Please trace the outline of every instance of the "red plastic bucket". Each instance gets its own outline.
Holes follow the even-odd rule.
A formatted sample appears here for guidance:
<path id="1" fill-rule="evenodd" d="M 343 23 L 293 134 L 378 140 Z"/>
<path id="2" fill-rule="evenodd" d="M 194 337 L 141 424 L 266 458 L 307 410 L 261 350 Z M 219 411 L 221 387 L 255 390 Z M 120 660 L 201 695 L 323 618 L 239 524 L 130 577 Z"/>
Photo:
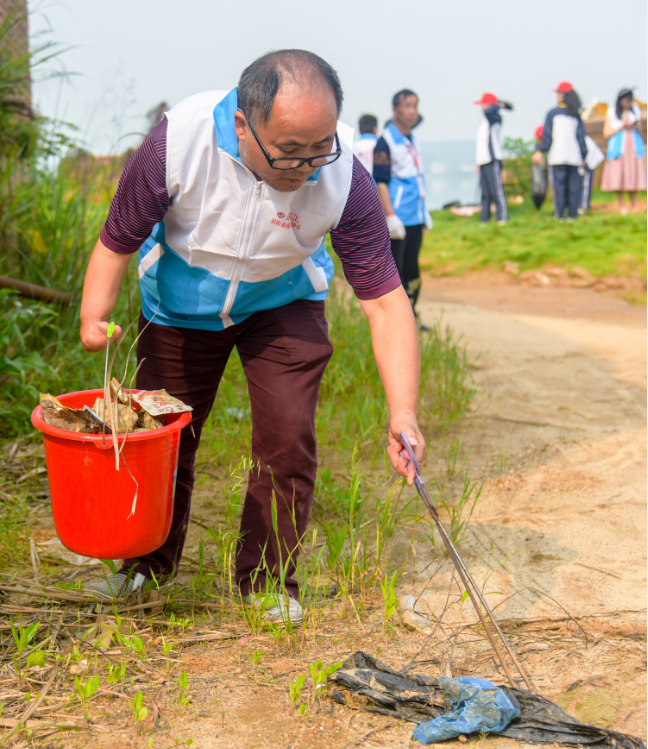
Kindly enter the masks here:
<path id="1" fill-rule="evenodd" d="M 128 466 L 120 458 L 120 470 L 116 470 L 112 435 L 109 431 L 102 446 L 102 435 L 80 434 L 53 427 L 42 420 L 41 407 L 37 405 L 32 414 L 31 423 L 43 433 L 54 520 L 58 535 L 63 545 L 73 552 L 94 558 L 121 559 L 141 556 L 159 548 L 167 538 L 171 525 L 181 429 L 190 423 L 191 417 L 189 413 L 167 415 L 164 428 L 128 435 L 122 454 Z M 96 389 L 57 396 L 61 403 L 75 408 L 92 407 L 97 397 L 103 397 L 103 390 Z M 135 513 L 131 514 L 136 485 L 128 468 L 139 485 Z M 118 436 L 120 447 L 125 435 Z"/>

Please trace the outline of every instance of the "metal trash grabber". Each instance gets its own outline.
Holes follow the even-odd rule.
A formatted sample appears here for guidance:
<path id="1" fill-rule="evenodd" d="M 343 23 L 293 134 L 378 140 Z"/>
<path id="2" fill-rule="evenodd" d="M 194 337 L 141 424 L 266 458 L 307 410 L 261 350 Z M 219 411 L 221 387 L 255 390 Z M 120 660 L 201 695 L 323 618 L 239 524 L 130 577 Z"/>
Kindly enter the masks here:
<path id="1" fill-rule="evenodd" d="M 415 486 L 420 496 L 423 500 L 440 534 L 468 594 L 481 623 L 510 683 L 514 688 L 518 687 L 497 643 L 483 614 L 479 604 L 483 607 L 496 630 L 503 644 L 530 692 L 536 693 L 529 679 L 518 660 L 505 635 L 495 618 L 483 595 L 479 589 L 443 524 L 431 499 L 421 475 L 419 466 L 410 442 L 404 432 L 400 432 L 401 442 L 405 449 L 399 455 L 412 463 L 415 473 Z"/>

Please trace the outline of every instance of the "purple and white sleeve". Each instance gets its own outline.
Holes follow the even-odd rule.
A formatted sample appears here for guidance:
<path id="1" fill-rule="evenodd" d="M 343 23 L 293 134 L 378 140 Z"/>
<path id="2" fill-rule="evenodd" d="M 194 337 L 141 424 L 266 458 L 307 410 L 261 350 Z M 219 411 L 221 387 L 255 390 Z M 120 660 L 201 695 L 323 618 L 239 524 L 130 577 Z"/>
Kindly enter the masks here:
<path id="1" fill-rule="evenodd" d="M 352 180 L 348 199 L 338 226 L 330 232 L 332 246 L 342 263 L 345 276 L 358 298 L 362 300 L 368 300 L 382 296 L 396 289 L 401 283 L 391 250 L 391 243 L 384 212 L 376 186 L 368 172 L 354 156 Z"/>
<path id="2" fill-rule="evenodd" d="M 163 219 L 169 207 L 170 203 L 166 182 L 166 147 L 167 121 L 164 117 L 150 132 L 132 157 L 121 176 L 116 193 L 111 204 L 108 217 L 101 233 L 101 240 L 104 245 L 117 253 L 128 254 L 136 252 L 150 234 L 155 224 Z"/>

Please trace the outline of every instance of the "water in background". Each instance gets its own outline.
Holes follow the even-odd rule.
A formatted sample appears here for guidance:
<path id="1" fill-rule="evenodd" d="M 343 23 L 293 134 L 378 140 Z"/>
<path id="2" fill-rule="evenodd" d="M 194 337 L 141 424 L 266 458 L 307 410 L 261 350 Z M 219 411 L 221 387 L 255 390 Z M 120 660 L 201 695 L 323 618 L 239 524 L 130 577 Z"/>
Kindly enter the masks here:
<path id="1" fill-rule="evenodd" d="M 478 177 L 475 164 L 475 141 L 449 141 L 447 142 L 421 142 L 427 188 L 427 204 L 429 209 L 434 210 L 439 209 L 445 204 L 457 200 L 465 205 L 475 203 L 479 196 L 476 194 L 478 182 Z"/>

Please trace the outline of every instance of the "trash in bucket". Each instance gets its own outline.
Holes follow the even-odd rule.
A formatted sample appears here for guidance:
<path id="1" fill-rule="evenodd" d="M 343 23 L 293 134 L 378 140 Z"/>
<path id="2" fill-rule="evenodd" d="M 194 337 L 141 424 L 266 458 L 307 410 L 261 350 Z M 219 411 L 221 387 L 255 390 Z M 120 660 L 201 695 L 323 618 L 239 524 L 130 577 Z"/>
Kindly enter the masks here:
<path id="1" fill-rule="evenodd" d="M 167 538 L 171 523 L 181 429 L 190 424 L 190 413 L 168 413 L 165 417 L 165 426 L 116 436 L 127 470 L 116 470 L 113 441 L 114 434 L 106 433 L 104 445 L 102 434 L 69 431 L 49 423 L 43 417 L 43 409 L 39 404 L 32 414 L 32 424 L 43 434 L 54 520 L 58 535 L 65 547 L 78 554 L 94 558 L 119 559 L 141 556 L 159 548 Z M 55 399 L 64 408 L 83 412 L 84 406 L 93 407 L 97 398 L 103 397 L 104 389 L 68 393 Z M 134 513 L 134 495 L 137 487 L 137 505 Z"/>

